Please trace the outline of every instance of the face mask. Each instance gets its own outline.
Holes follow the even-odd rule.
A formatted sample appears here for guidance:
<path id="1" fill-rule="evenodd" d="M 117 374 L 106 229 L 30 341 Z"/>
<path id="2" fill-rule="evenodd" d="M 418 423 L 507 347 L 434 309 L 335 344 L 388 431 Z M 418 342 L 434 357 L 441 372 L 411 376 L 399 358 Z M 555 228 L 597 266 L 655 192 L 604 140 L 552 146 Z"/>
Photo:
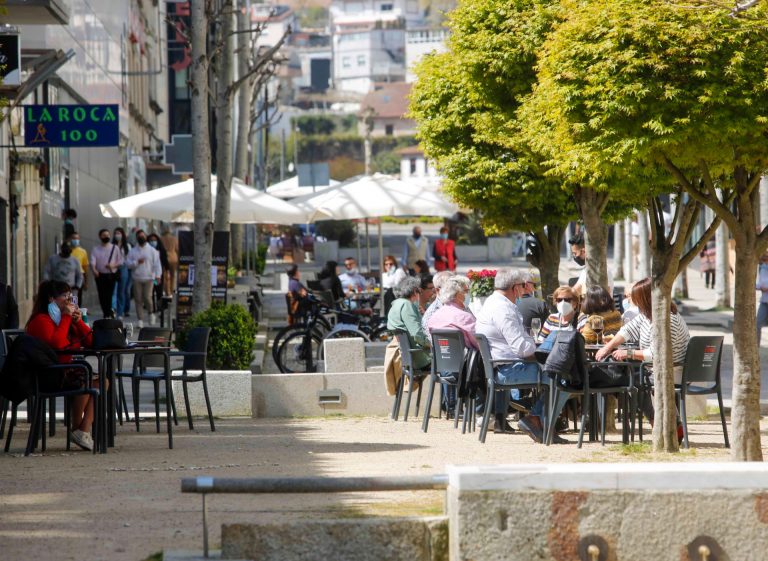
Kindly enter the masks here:
<path id="1" fill-rule="evenodd" d="M 72 247 L 79 247 L 80 243 L 80 240 L 76 239 L 74 239 L 70 241 Z"/>
<path id="2" fill-rule="evenodd" d="M 583 257 L 579 256 L 573 256 L 573 260 L 580 266 L 584 266 L 585 262 L 585 260 Z"/>
<path id="3" fill-rule="evenodd" d="M 59 325 L 62 317 L 61 311 L 58 305 L 54 302 L 50 302 L 48 306 L 48 312 L 49 316 L 57 327 Z"/>
<path id="4" fill-rule="evenodd" d="M 351 268 L 353 269 L 348 269 L 347 272 L 348 275 L 357 275 L 358 273 L 358 269 L 356 268 Z"/>
<path id="5" fill-rule="evenodd" d="M 448 235 L 447 233 L 443 233 L 441 234 L 440 235 L 441 239 L 446 240 L 450 237 Z"/>
<path id="6" fill-rule="evenodd" d="M 122 235 L 118 233 L 114 235 L 114 239 L 115 241 L 120 242 L 122 239 Z"/>
<path id="7" fill-rule="evenodd" d="M 104 244 L 108 244 L 111 240 L 110 241 L 110 237 L 104 237 L 100 238 L 102 243 Z"/>
<path id="8" fill-rule="evenodd" d="M 571 303 L 566 301 L 562 301 L 557 303 L 557 309 L 561 316 L 567 316 L 573 311 L 573 307 Z"/>
<path id="9" fill-rule="evenodd" d="M 154 248 L 157 248 L 158 244 L 158 242 L 154 240 L 149 242 L 150 246 Z"/>
<path id="10" fill-rule="evenodd" d="M 137 240 L 138 244 L 142 246 L 146 244 L 147 240 L 147 239 L 143 237 L 138 237 Z"/>
<path id="11" fill-rule="evenodd" d="M 629 298 L 625 298 L 622 302 L 622 309 L 626 311 L 627 310 L 633 307 L 633 306 Z"/>
<path id="12" fill-rule="evenodd" d="M 419 233 L 414 233 L 413 236 L 414 239 L 419 239 L 421 236 L 421 234 Z"/>

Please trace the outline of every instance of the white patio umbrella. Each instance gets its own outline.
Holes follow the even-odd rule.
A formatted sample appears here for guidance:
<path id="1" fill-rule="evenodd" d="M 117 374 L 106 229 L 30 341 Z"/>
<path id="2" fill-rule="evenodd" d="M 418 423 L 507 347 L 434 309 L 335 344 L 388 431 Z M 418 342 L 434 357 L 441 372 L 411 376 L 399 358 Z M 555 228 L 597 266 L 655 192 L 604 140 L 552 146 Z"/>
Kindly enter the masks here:
<path id="1" fill-rule="evenodd" d="M 104 217 L 121 218 L 140 218 L 170 222 L 194 222 L 193 179 L 109 202 L 99 206 Z M 233 178 L 231 196 L 231 223 L 295 224 L 308 222 L 306 213 L 290 203 L 277 198 L 246 185 L 239 179 Z M 211 191 L 215 208 L 217 179 L 212 175 L 211 182 Z"/>
<path id="2" fill-rule="evenodd" d="M 297 198 L 290 201 L 306 213 L 309 221 L 333 219 L 358 219 L 389 216 L 406 216 L 410 215 L 450 217 L 457 212 L 458 206 L 447 199 L 441 192 L 428 188 L 424 184 L 414 181 L 403 181 L 388 175 L 376 173 L 370 176 L 358 176 L 318 193 Z M 383 245 L 380 222 L 378 226 L 379 242 L 379 258 L 383 257 Z"/>
<path id="3" fill-rule="evenodd" d="M 327 189 L 331 186 L 337 185 L 340 182 L 330 179 L 330 185 L 311 187 L 299 187 L 298 176 L 295 176 L 267 187 L 266 192 L 271 195 L 283 199 L 290 199 L 315 193 Z"/>

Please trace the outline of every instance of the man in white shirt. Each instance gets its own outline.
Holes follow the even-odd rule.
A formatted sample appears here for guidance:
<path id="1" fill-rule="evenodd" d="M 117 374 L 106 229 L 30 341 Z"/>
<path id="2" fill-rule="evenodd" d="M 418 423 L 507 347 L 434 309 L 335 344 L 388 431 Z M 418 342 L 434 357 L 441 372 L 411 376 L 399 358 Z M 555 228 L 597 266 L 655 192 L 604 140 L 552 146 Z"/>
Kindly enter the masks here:
<path id="1" fill-rule="evenodd" d="M 354 292 L 366 289 L 366 279 L 359 272 L 355 258 L 348 257 L 344 259 L 345 272 L 338 276 L 345 293 Z"/>
<path id="2" fill-rule="evenodd" d="M 154 325 L 156 321 L 152 295 L 154 282 L 161 283 L 162 271 L 159 252 L 147 243 L 147 234 L 142 230 L 137 230 L 136 235 L 137 245 L 132 248 L 127 255 L 126 262 L 132 273 L 133 285 L 133 293 L 138 320 L 139 329 L 144 326 L 144 307 L 145 303 L 150 313 L 150 324 Z"/>
<path id="3" fill-rule="evenodd" d="M 534 339 L 524 328 L 522 316 L 514 303 L 525 291 L 526 276 L 522 272 L 506 268 L 498 270 L 494 282 L 494 293 L 487 298 L 477 318 L 476 333 L 484 335 L 488 339 L 492 360 L 507 360 L 512 363 L 498 366 L 498 380 L 506 384 L 535 384 L 539 379 L 539 368 L 536 362 L 526 360 L 532 357 L 536 347 Z M 533 406 L 530 413 L 520 420 L 518 426 L 535 441 L 541 443 L 543 439 L 543 414 L 547 392 L 543 391 L 539 399 Z M 496 397 L 495 408 L 497 426 L 502 415 L 505 420 L 509 396 Z M 559 443 L 568 442 L 555 435 L 553 442 Z"/>

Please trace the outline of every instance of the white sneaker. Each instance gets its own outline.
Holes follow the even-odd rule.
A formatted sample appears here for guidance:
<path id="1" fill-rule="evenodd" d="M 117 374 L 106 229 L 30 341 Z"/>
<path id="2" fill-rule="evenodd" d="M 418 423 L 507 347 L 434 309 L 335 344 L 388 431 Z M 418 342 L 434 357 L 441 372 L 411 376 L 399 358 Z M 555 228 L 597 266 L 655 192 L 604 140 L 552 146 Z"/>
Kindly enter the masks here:
<path id="1" fill-rule="evenodd" d="M 144 326 L 144 324 L 143 320 L 138 320 L 137 324 L 139 329 L 143 328 Z"/>
<path id="2" fill-rule="evenodd" d="M 80 430 L 76 430 L 71 432 L 71 439 L 76 445 L 85 450 L 92 451 L 93 449 L 93 442 L 92 438 L 90 434 Z"/>
<path id="3" fill-rule="evenodd" d="M 116 319 L 120 321 L 123 321 L 124 319 L 124 317 L 122 316 L 117 316 L 117 318 Z"/>
<path id="4" fill-rule="evenodd" d="M 150 325 L 154 325 L 157 323 L 157 319 L 156 314 L 152 313 L 151 315 L 150 313 Z"/>

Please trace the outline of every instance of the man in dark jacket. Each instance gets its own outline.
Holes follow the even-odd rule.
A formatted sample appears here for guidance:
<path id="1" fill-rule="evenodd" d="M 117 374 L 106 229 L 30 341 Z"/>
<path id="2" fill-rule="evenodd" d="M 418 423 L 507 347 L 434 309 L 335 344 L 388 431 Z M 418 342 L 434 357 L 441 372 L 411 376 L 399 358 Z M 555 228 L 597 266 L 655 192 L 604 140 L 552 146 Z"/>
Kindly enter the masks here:
<path id="1" fill-rule="evenodd" d="M 525 274 L 524 277 L 523 293 L 516 302 L 516 305 L 523 318 L 523 324 L 526 329 L 530 329 L 532 318 L 540 318 L 541 321 L 540 326 L 544 324 L 550 312 L 548 307 L 545 301 L 538 298 L 534 295 L 535 289 L 535 285 L 530 274 Z"/>
<path id="2" fill-rule="evenodd" d="M 19 329 L 19 317 L 18 306 L 14 297 L 12 289 L 10 285 L 0 284 L 0 329 Z"/>

